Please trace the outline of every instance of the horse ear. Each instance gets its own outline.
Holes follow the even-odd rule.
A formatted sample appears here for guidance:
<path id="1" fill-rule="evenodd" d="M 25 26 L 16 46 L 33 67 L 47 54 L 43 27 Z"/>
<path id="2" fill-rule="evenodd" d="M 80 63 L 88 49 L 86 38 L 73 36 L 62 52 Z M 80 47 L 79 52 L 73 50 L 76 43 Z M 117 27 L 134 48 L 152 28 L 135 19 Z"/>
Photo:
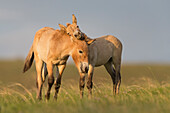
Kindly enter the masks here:
<path id="1" fill-rule="evenodd" d="M 77 24 L 77 20 L 74 14 L 72 14 L 72 25 L 73 23 Z"/>
<path id="2" fill-rule="evenodd" d="M 60 24 L 59 25 L 59 26 L 61 30 L 66 32 L 66 27 L 64 25 Z"/>
<path id="3" fill-rule="evenodd" d="M 70 23 L 66 23 L 67 27 L 72 24 L 70 24 Z"/>
<path id="4" fill-rule="evenodd" d="M 97 39 L 89 39 L 84 41 L 88 42 L 86 43 L 89 45 L 95 41 Z"/>

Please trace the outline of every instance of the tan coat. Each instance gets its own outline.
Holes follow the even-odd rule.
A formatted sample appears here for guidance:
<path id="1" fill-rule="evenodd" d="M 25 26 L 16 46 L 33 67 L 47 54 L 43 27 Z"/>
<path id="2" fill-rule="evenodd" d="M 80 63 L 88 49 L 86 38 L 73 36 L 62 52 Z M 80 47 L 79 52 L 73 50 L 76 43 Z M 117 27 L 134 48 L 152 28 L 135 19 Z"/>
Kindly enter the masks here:
<path id="1" fill-rule="evenodd" d="M 53 84 L 54 83 L 53 68 L 56 65 L 59 70 L 59 76 L 56 81 L 55 83 L 55 87 L 56 91 L 55 94 L 55 98 L 57 98 L 59 87 L 61 83 L 61 77 L 62 73 L 64 70 L 69 56 L 72 56 L 73 59 L 80 74 L 81 73 L 87 73 L 88 71 L 88 46 L 86 42 L 81 40 L 77 40 L 78 37 L 79 39 L 82 35 L 82 33 L 80 30 L 77 26 L 77 21 L 74 15 L 73 16 L 73 23 L 67 28 L 64 26 L 60 24 L 59 25 L 61 29 L 62 30 L 53 30 L 55 29 L 49 27 L 45 27 L 36 32 L 33 43 L 27 57 L 25 61 L 23 72 L 27 71 L 31 66 L 34 58 L 35 60 L 37 75 L 37 98 L 41 100 L 41 93 L 43 82 L 42 78 L 44 78 L 44 76 L 42 76 L 42 73 L 46 73 L 45 72 L 44 68 L 46 68 L 48 72 L 48 89 L 46 95 L 46 99 L 50 99 L 50 91 Z"/>

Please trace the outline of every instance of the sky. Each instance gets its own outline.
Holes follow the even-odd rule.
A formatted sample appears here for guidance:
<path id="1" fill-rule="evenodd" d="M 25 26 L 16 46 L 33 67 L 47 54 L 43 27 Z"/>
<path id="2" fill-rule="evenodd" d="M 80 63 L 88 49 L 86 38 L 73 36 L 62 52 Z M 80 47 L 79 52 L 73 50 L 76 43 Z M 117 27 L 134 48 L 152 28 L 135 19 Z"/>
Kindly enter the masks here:
<path id="1" fill-rule="evenodd" d="M 123 45 L 123 50 L 122 59 L 124 63 L 129 62 L 135 62 L 140 63 L 145 62 L 166 63 L 170 63 L 170 9 L 170 0 L 66 0 L 68 1 L 62 0 L 1 0 L 0 3 L 0 59 L 13 59 L 20 58 L 24 59 L 27 55 L 32 44 L 35 33 L 40 29 L 47 26 L 55 29 L 59 29 L 58 23 L 65 25 L 72 22 L 72 13 L 77 17 L 79 28 L 90 37 L 95 38 L 106 35 L 113 35 L 121 41 Z"/>

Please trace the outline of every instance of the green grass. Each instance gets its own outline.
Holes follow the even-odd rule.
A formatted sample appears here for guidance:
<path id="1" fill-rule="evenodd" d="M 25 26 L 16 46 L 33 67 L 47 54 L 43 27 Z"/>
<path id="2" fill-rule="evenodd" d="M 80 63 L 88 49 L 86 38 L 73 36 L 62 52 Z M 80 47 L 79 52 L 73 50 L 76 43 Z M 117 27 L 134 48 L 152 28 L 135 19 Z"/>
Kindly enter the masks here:
<path id="1" fill-rule="evenodd" d="M 111 80 L 109 76 L 103 67 L 96 68 L 94 75 L 94 82 L 93 95 L 91 101 L 87 97 L 87 87 L 84 92 L 85 92 L 84 97 L 82 100 L 79 97 L 79 91 L 78 84 L 79 76 L 75 67 L 76 66 L 68 65 L 64 73 L 62 80 L 62 84 L 58 99 L 57 101 L 53 100 L 54 87 L 51 94 L 51 98 L 48 102 L 44 100 L 44 95 L 46 91 L 47 82 L 45 84 L 43 90 L 43 100 L 41 101 L 36 100 L 36 95 L 35 80 L 36 74 L 34 65 L 26 74 L 22 74 L 23 61 L 0 61 L 0 112 L 3 113 L 59 113 L 111 113 L 115 112 L 116 113 L 120 112 L 129 113 L 158 113 L 169 113 L 170 109 L 170 72 L 170 65 L 149 65 L 145 64 L 141 65 L 122 65 L 122 82 L 119 95 L 113 97 L 112 90 L 112 85 Z"/>

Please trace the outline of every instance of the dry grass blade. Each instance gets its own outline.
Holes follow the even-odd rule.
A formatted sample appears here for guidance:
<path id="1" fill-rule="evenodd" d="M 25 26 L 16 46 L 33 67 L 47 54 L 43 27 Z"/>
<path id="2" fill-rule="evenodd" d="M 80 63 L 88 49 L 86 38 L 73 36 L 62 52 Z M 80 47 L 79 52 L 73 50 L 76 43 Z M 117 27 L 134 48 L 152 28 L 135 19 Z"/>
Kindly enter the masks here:
<path id="1" fill-rule="evenodd" d="M 19 83 L 14 83 L 14 84 L 7 86 L 9 87 L 18 86 L 24 89 L 29 95 L 34 103 L 35 103 L 35 101 L 31 92 L 21 84 Z"/>
<path id="2" fill-rule="evenodd" d="M 66 89 L 62 88 L 63 92 L 65 92 L 66 95 L 71 99 L 74 104 L 76 104 L 76 102 L 69 92 L 66 91 Z"/>

